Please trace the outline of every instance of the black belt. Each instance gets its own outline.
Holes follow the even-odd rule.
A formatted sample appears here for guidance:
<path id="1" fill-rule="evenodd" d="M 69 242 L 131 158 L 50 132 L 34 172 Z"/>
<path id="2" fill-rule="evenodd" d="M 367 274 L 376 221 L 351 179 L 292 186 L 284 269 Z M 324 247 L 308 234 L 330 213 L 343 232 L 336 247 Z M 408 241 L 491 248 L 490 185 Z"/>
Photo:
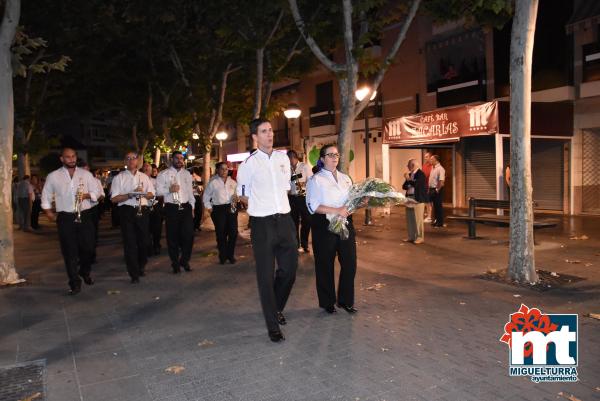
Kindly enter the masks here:
<path id="1" fill-rule="evenodd" d="M 139 206 L 126 205 L 122 205 L 118 207 L 126 207 L 134 209 L 138 209 Z M 144 210 L 148 209 L 150 207 L 146 206 L 141 206 L 141 209 Z"/>
<path id="2" fill-rule="evenodd" d="M 276 220 L 284 218 L 290 215 L 289 211 L 288 213 L 282 214 L 278 213 L 270 215 L 264 216 L 250 216 L 254 219 L 271 219 Z"/>
<path id="3" fill-rule="evenodd" d="M 74 212 L 68 212 L 60 211 L 62 212 L 57 212 L 58 215 L 72 215 L 74 216 L 78 213 Z M 87 210 L 82 210 L 81 213 L 82 215 L 87 213 L 91 212 L 91 209 L 85 209 Z"/>

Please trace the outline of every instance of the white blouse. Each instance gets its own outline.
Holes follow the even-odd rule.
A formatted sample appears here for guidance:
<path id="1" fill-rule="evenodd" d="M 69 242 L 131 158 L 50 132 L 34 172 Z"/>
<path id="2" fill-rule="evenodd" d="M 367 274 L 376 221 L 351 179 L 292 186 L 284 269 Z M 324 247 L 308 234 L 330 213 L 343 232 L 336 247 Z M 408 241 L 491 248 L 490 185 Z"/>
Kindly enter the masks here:
<path id="1" fill-rule="evenodd" d="M 314 175 L 308 180 L 307 189 L 306 201 L 309 212 L 312 214 L 316 213 L 316 209 L 321 205 L 332 207 L 342 207 L 347 200 L 349 191 L 352 185 L 352 181 L 349 176 L 337 170 L 337 182 L 332 172 L 322 168 L 318 173 Z"/>

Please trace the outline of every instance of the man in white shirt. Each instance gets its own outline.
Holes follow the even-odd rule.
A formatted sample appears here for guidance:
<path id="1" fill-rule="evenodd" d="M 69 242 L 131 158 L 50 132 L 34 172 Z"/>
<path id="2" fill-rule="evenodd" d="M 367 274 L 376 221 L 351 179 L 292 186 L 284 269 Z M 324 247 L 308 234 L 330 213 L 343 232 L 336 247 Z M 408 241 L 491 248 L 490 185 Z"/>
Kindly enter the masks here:
<path id="1" fill-rule="evenodd" d="M 256 266 L 258 288 L 269 337 L 274 343 L 285 339 L 279 327 L 286 323 L 283 311 L 295 280 L 298 258 L 294 224 L 290 215 L 290 209 L 287 193 L 290 189 L 290 164 L 286 154 L 273 150 L 273 132 L 270 122 L 264 119 L 255 119 L 250 124 L 250 133 L 259 146 L 239 167 L 237 177 L 238 182 L 237 191 L 241 201 L 248 205 L 248 214 L 250 215 L 251 239 Z M 275 261 L 277 259 L 277 268 L 274 273 Z"/>
<path id="2" fill-rule="evenodd" d="M 290 161 L 291 173 L 291 186 L 289 194 L 289 199 L 291 210 L 291 215 L 295 225 L 295 229 L 298 251 L 301 252 L 309 253 L 308 243 L 308 239 L 310 231 L 310 214 L 307 208 L 306 201 L 306 183 L 308 178 L 312 175 L 312 171 L 307 164 L 300 162 L 297 152 L 293 150 L 288 150 L 287 155 Z"/>
<path id="3" fill-rule="evenodd" d="M 189 263 L 192 251 L 194 237 L 193 220 L 195 201 L 191 174 L 184 168 L 184 159 L 181 151 L 174 151 L 171 156 L 171 167 L 159 173 L 157 180 L 157 194 L 164 197 L 164 207 L 166 222 L 166 232 L 168 251 L 171 262 L 172 270 L 174 274 L 180 273 L 180 266 L 186 271 L 192 271 Z"/>
<path id="4" fill-rule="evenodd" d="M 435 219 L 431 226 L 439 228 L 444 226 L 444 219 L 442 202 L 443 200 L 443 190 L 445 179 L 445 170 L 440 163 L 438 155 L 432 155 L 429 160 L 433 166 L 429 177 L 429 196 L 434 208 L 434 217 Z"/>
<path id="5" fill-rule="evenodd" d="M 50 173 L 47 177 L 42 193 L 42 208 L 50 220 L 57 222 L 60 246 L 69 280 L 70 294 L 75 295 L 81 291 L 81 277 L 87 285 L 92 285 L 94 282 L 90 274 L 94 243 L 94 230 L 90 201 L 97 201 L 100 195 L 95 179 L 88 171 L 76 167 L 77 159 L 75 150 L 68 148 L 63 148 L 60 157 L 63 167 Z M 52 209 L 52 203 L 54 199 L 56 214 Z"/>
<path id="6" fill-rule="evenodd" d="M 220 162 L 216 164 L 216 174 L 209 182 L 204 192 L 203 197 L 204 206 L 210 215 L 215 227 L 215 231 L 219 255 L 220 264 L 224 264 L 227 259 L 233 264 L 236 262 L 234 255 L 236 240 L 238 234 L 237 209 L 236 205 L 238 201 L 236 191 L 237 182 L 228 176 L 228 168 L 226 162 Z"/>
<path id="7" fill-rule="evenodd" d="M 148 256 L 159 255 L 161 250 L 162 223 L 163 223 L 162 210 L 162 203 L 157 195 L 154 198 L 150 200 L 151 204 L 150 207 L 149 220 L 150 242 L 148 249 Z M 145 162 L 143 166 L 143 171 L 149 178 L 156 190 L 157 183 L 158 168 Z"/>
<path id="8" fill-rule="evenodd" d="M 136 152 L 130 151 L 125 155 L 125 163 L 127 169 L 118 174 L 112 181 L 111 190 L 111 200 L 117 207 L 123 241 L 125 259 L 128 273 L 132 284 L 139 284 L 139 278 L 145 275 L 145 268 L 147 261 L 147 253 L 149 242 L 149 221 L 148 200 L 154 196 L 155 188 L 148 176 L 138 170 L 138 156 Z"/>

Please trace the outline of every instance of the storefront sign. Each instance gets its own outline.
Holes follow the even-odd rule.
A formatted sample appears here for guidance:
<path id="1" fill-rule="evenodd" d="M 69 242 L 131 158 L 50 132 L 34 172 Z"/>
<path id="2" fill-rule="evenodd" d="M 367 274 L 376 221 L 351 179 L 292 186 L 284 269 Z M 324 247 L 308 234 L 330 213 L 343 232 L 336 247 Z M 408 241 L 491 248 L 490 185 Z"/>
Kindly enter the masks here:
<path id="1" fill-rule="evenodd" d="M 432 111 L 388 120 L 384 129 L 384 143 L 404 146 L 457 141 L 462 137 L 494 134 L 498 132 L 498 103 L 494 101 L 476 105 L 470 105 Z"/>

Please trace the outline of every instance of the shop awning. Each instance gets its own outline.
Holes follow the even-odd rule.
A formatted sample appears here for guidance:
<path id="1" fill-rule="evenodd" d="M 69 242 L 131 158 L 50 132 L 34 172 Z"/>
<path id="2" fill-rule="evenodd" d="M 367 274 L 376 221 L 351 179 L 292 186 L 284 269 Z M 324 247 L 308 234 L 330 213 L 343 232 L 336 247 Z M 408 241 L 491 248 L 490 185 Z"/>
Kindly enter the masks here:
<path id="1" fill-rule="evenodd" d="M 466 137 L 497 134 L 510 134 L 510 107 L 509 102 L 493 101 L 474 105 L 467 105 L 440 109 L 413 115 L 390 119 L 385 122 L 383 143 L 396 146 L 414 146 L 454 142 Z M 536 102 L 532 104 L 532 135 L 555 136 L 573 136 L 573 103 L 552 102 L 554 103 Z"/>

